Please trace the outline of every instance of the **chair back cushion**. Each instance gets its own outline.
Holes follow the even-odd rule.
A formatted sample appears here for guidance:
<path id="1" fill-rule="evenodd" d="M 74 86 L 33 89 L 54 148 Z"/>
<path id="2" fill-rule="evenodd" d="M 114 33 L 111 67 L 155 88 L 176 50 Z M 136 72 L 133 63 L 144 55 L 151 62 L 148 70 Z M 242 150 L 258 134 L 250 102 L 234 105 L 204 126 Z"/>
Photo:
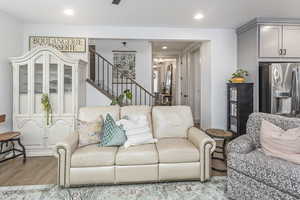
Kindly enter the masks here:
<path id="1" fill-rule="evenodd" d="M 249 117 L 249 118 L 247 122 L 247 133 L 252 139 L 257 148 L 261 148 L 260 136 L 260 132 L 262 121 L 265 120 L 279 127 L 284 130 L 290 129 L 293 128 L 300 127 L 300 119 L 296 118 L 290 118 L 277 115 L 270 114 L 264 113 L 252 113 Z"/>
<path id="2" fill-rule="evenodd" d="M 88 122 L 92 122 L 98 120 L 100 115 L 101 116 L 105 119 L 107 114 L 110 114 L 114 120 L 119 120 L 119 111 L 120 107 L 117 105 L 115 106 L 103 106 L 87 107 L 83 107 L 79 109 L 79 120 Z"/>
<path id="3" fill-rule="evenodd" d="M 189 128 L 193 127 L 194 123 L 193 122 L 193 118 L 191 110 L 191 108 L 187 106 L 155 106 L 157 107 L 153 107 L 152 113 L 153 129 L 154 137 L 158 138 L 162 138 L 179 137 L 186 138 L 187 136 L 187 132 Z"/>

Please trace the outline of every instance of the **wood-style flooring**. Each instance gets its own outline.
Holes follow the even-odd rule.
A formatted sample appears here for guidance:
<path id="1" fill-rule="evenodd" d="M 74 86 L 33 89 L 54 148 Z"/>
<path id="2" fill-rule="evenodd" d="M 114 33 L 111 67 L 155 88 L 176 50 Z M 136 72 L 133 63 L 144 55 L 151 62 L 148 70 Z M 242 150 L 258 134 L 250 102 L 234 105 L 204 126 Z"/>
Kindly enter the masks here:
<path id="1" fill-rule="evenodd" d="M 26 162 L 24 165 L 21 158 L 16 159 L 5 162 L 0 164 L 0 186 L 8 186 L 29 185 L 33 185 L 56 184 L 57 181 L 56 178 L 57 161 L 55 157 L 28 157 Z M 225 165 L 222 161 L 214 160 L 212 162 L 213 167 L 218 168 L 224 169 Z M 225 173 L 217 172 L 212 170 L 212 176 L 223 176 L 227 174 Z"/>

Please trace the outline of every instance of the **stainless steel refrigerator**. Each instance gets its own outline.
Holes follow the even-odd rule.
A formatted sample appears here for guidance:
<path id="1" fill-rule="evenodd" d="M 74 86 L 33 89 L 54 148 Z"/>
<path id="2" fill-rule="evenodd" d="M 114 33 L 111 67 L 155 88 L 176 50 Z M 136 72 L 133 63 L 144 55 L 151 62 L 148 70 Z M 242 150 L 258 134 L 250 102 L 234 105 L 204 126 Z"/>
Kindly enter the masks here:
<path id="1" fill-rule="evenodd" d="M 293 117 L 300 117 L 300 63 L 260 63 L 259 70 L 259 108 L 260 112 L 270 113 L 275 114 Z"/>

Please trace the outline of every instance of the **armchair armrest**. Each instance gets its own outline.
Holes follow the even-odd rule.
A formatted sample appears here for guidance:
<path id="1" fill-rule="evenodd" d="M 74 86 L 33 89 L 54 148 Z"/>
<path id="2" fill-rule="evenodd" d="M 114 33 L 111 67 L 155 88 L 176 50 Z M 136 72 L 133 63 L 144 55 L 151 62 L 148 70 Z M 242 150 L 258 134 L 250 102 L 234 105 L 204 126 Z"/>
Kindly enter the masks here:
<path id="1" fill-rule="evenodd" d="M 61 186 L 65 187 L 69 187 L 70 184 L 69 179 L 70 175 L 71 157 L 72 154 L 76 149 L 78 145 L 78 132 L 74 132 L 73 134 L 69 134 L 63 141 L 57 143 L 55 147 L 55 151 L 58 158 L 58 185 Z"/>
<path id="2" fill-rule="evenodd" d="M 233 153 L 246 154 L 254 150 L 255 149 L 255 145 L 252 139 L 247 135 L 242 135 L 228 143 L 227 148 L 227 152 L 229 153 Z"/>
<path id="3" fill-rule="evenodd" d="M 199 129 L 195 127 L 193 127 L 188 130 L 188 140 L 192 143 L 199 149 L 200 157 L 200 180 L 203 181 L 208 180 L 210 177 L 211 159 L 211 155 L 214 151 L 216 147 L 216 142 L 204 132 Z"/>

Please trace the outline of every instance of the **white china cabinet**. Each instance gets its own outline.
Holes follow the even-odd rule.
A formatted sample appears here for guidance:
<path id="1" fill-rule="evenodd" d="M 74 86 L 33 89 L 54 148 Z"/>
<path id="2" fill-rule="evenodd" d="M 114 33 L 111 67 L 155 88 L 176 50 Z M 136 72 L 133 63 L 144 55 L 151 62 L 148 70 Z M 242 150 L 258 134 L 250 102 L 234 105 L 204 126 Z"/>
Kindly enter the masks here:
<path id="1" fill-rule="evenodd" d="M 13 129 L 22 133 L 21 139 L 29 156 L 44 156 L 53 154 L 53 146 L 60 140 L 73 132 L 75 128 L 78 108 L 85 105 L 86 88 L 85 84 L 87 67 L 87 62 L 80 60 L 71 58 L 64 55 L 56 49 L 48 47 L 40 47 L 30 51 L 23 56 L 10 59 L 13 67 Z M 52 122 L 48 126 L 41 102 L 41 98 L 43 94 L 48 94 L 52 109 Z"/>

